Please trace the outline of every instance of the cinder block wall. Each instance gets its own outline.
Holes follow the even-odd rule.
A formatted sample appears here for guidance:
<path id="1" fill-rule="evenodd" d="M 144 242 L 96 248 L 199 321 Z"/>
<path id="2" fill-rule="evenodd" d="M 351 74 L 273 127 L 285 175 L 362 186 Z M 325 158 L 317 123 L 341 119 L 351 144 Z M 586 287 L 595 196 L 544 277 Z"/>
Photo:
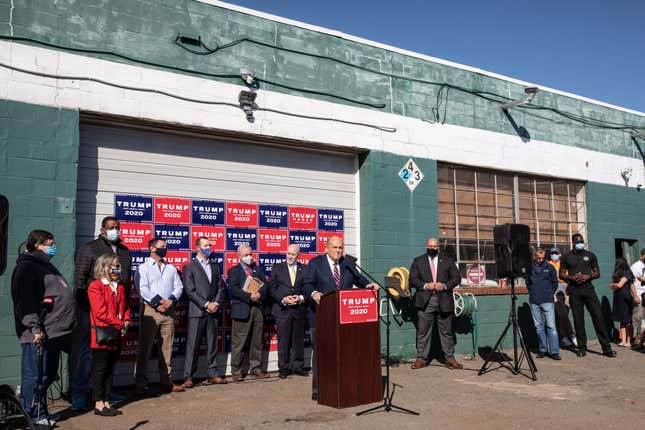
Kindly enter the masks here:
<path id="1" fill-rule="evenodd" d="M 11 297 L 11 273 L 15 265 L 19 244 L 25 240 L 29 231 L 36 229 L 50 230 L 56 237 L 58 252 L 52 261 L 71 283 L 72 279 L 75 238 L 75 207 L 78 149 L 79 142 L 78 112 L 0 100 L 0 193 L 6 196 L 10 202 L 9 221 L 8 261 L 7 270 L 0 278 L 0 383 L 18 384 L 20 372 L 20 352 L 14 327 L 13 307 Z"/>

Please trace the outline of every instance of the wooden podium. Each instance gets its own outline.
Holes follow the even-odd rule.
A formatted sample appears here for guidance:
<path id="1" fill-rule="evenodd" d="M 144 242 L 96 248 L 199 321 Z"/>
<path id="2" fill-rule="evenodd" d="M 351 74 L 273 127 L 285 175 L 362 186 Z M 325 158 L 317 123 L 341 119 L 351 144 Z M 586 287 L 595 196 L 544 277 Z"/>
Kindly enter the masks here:
<path id="1" fill-rule="evenodd" d="M 378 292 L 371 290 L 353 289 L 336 291 L 323 296 L 316 312 L 316 355 L 318 382 L 318 403 L 336 408 L 350 407 L 382 401 L 380 326 L 378 315 Z"/>

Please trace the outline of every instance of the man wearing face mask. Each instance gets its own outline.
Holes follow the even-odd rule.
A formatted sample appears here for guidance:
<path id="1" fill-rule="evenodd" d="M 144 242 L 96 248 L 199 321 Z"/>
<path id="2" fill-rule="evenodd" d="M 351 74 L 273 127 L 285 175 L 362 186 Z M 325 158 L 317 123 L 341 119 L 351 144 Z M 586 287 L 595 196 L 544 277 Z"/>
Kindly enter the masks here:
<path id="1" fill-rule="evenodd" d="M 454 314 L 454 301 L 452 295 L 452 290 L 461 283 L 461 277 L 454 260 L 447 256 L 439 254 L 438 240 L 434 238 L 428 238 L 426 253 L 415 258 L 411 266 L 409 275 L 410 287 L 416 290 L 414 301 L 418 314 L 417 341 L 417 358 L 411 369 L 419 369 L 426 366 L 430 351 L 431 340 L 434 324 L 437 323 L 441 346 L 445 359 L 445 365 L 452 369 L 462 369 L 463 365 L 457 362 L 454 356 L 454 347 L 452 325 Z"/>
<path id="2" fill-rule="evenodd" d="M 207 384 L 225 384 L 226 380 L 220 375 L 216 362 L 217 350 L 217 336 L 218 320 L 224 300 L 224 286 L 222 281 L 218 264 L 209 260 L 211 252 L 210 241 L 205 237 L 199 237 L 195 243 L 198 252 L 195 259 L 185 266 L 183 270 L 183 279 L 185 292 L 189 299 L 189 303 L 184 371 L 185 382 L 182 386 L 187 389 L 194 386 L 193 379 L 196 371 L 199 348 L 202 338 L 206 335 L 207 355 Z"/>
<path id="3" fill-rule="evenodd" d="M 76 254 L 74 272 L 74 285 L 76 298 L 80 309 L 78 322 L 72 337 L 72 352 L 70 358 L 70 385 L 72 389 L 72 410 L 85 410 L 89 404 L 88 400 L 91 383 L 92 355 L 90 345 L 89 303 L 87 289 L 93 278 L 92 274 L 96 260 L 102 255 L 110 252 L 118 257 L 122 272 L 121 279 L 125 292 L 126 302 L 129 303 L 130 292 L 131 260 L 130 250 L 120 241 L 120 223 L 116 217 L 110 216 L 103 218 L 99 235 L 96 239 L 80 247 Z M 112 392 L 111 401 L 123 401 L 124 397 Z"/>
<path id="4" fill-rule="evenodd" d="M 585 249 L 585 243 L 582 235 L 577 233 L 572 236 L 574 248 L 567 254 L 562 257 L 559 277 L 568 283 L 567 290 L 574 319 L 574 323 L 578 344 L 577 356 L 582 357 L 586 356 L 587 344 L 584 316 L 584 307 L 586 306 L 591 318 L 604 355 L 608 357 L 615 357 L 616 353 L 611 349 L 610 342 L 605 323 L 601 311 L 600 303 L 591 281 L 600 277 L 597 257 L 591 252 Z"/>
<path id="5" fill-rule="evenodd" d="M 16 333 L 19 339 L 21 350 L 21 387 L 20 400 L 26 412 L 30 414 L 35 424 L 54 423 L 46 416 L 46 391 L 56 378 L 61 352 L 69 353 L 72 331 L 77 319 L 77 308 L 72 290 L 65 279 L 51 261 L 57 252 L 54 237 L 51 233 L 43 230 L 33 230 L 29 234 L 26 244 L 26 249 L 18 256 L 11 280 L 11 294 L 13 302 Z M 38 382 L 38 349 L 43 351 L 43 378 L 44 390 L 42 399 L 34 399 L 35 389 Z M 53 301 L 53 305 L 47 310 L 43 305 L 45 296 Z"/>
<path id="6" fill-rule="evenodd" d="M 268 296 L 268 286 L 264 285 L 259 292 L 250 292 L 244 291 L 244 286 L 248 277 L 255 278 L 262 282 L 266 281 L 265 275 L 261 268 L 255 264 L 250 246 L 242 244 L 237 249 L 239 263 L 228 270 L 228 284 L 231 297 L 231 312 L 232 322 L 231 341 L 232 345 L 231 358 L 231 368 L 232 378 L 235 383 L 243 378 L 242 371 L 242 361 L 245 350 L 248 351 L 250 373 L 259 379 L 269 377 L 261 368 L 264 317 L 262 311 L 261 304 Z"/>
<path id="7" fill-rule="evenodd" d="M 153 343 L 157 337 L 161 340 L 157 342 L 159 375 L 162 389 L 167 392 L 185 391 L 183 387 L 173 384 L 171 362 L 175 329 L 175 306 L 183 291 L 183 285 L 176 268 L 171 264 L 167 264 L 164 259 L 167 253 L 167 245 L 165 239 L 155 238 L 149 241 L 150 258 L 146 259 L 144 263 L 138 267 L 135 280 L 139 290 L 141 301 L 139 324 L 139 349 L 135 371 L 135 381 L 138 397 L 144 396 L 147 384 L 147 366 Z"/>
<path id="8" fill-rule="evenodd" d="M 640 259 L 633 264 L 630 268 L 634 276 L 634 284 L 638 296 L 641 297 L 641 305 L 636 304 L 634 307 L 632 320 L 633 326 L 633 331 L 634 343 L 633 349 L 638 350 L 642 350 L 644 346 L 645 336 L 645 319 L 643 314 L 645 309 L 645 305 L 643 301 L 645 298 L 645 247 L 640 252 Z M 637 332 L 640 324 L 640 339 Z"/>
<path id="9" fill-rule="evenodd" d="M 577 342 L 573 328 L 569 318 L 570 305 L 568 296 L 566 295 L 567 285 L 558 275 L 557 281 L 558 281 L 555 297 L 555 311 L 557 326 L 557 330 L 562 347 L 567 348 L 577 346 Z M 550 258 L 548 262 L 555 270 L 556 274 L 559 274 L 561 262 L 560 258 L 561 254 L 557 246 L 550 249 Z"/>

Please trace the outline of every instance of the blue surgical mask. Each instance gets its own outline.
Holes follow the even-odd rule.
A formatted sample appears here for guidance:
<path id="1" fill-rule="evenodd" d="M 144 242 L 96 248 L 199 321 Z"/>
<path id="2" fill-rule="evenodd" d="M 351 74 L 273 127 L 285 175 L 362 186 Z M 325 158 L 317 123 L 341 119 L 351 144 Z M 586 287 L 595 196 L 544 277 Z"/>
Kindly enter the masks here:
<path id="1" fill-rule="evenodd" d="M 576 243 L 575 244 L 575 249 L 578 250 L 584 250 L 585 245 L 584 242 L 578 242 Z"/>
<path id="2" fill-rule="evenodd" d="M 119 239 L 120 235 L 120 234 L 119 230 L 115 229 L 111 229 L 113 230 L 107 230 L 106 233 L 106 239 L 111 242 L 115 242 Z"/>
<path id="3" fill-rule="evenodd" d="M 200 251 L 204 257 L 208 258 L 211 254 L 211 248 L 209 247 L 207 248 L 200 248 Z"/>
<path id="4" fill-rule="evenodd" d="M 54 257 L 56 254 L 57 250 L 56 245 L 51 245 L 53 246 L 47 246 L 47 248 L 46 255 L 50 258 Z"/>
<path id="5" fill-rule="evenodd" d="M 121 269 L 112 269 L 111 272 L 112 274 L 119 275 L 121 274 Z"/>
<path id="6" fill-rule="evenodd" d="M 560 255 L 558 254 L 551 254 L 551 260 L 554 261 L 558 261 L 560 257 Z"/>

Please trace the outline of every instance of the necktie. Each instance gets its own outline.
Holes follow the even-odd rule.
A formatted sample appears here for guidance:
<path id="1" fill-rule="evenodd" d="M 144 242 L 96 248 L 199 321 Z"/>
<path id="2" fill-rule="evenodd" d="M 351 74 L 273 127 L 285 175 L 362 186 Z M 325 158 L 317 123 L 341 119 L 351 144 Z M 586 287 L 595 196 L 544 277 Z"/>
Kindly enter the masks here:
<path id="1" fill-rule="evenodd" d="M 431 269 L 433 281 L 433 283 L 436 283 L 436 258 L 431 258 Z"/>
<path id="2" fill-rule="evenodd" d="M 341 282 L 339 269 L 337 263 L 334 263 L 333 274 L 334 281 L 335 283 L 336 289 L 339 289 L 340 287 L 340 280 Z"/>
<path id="3" fill-rule="evenodd" d="M 253 276 L 250 267 L 247 266 L 246 271 L 246 273 L 248 277 L 252 277 Z"/>
<path id="4" fill-rule="evenodd" d="M 295 269 L 296 268 L 295 264 L 289 266 L 289 272 L 290 276 L 291 284 L 293 287 L 295 284 L 295 280 L 296 276 Z"/>

